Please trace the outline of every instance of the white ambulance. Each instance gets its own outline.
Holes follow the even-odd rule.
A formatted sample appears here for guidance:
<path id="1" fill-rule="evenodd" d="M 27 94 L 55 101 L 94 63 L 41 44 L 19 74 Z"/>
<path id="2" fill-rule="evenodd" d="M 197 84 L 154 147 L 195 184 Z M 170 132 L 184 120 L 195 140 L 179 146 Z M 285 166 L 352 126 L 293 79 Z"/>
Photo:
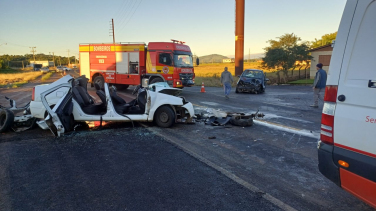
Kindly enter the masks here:
<path id="1" fill-rule="evenodd" d="M 336 39 L 327 81 L 324 107 L 322 113 L 321 135 L 318 147 L 319 169 L 321 173 L 341 187 L 372 206 L 376 208 L 376 0 L 349 0 L 346 5 Z"/>

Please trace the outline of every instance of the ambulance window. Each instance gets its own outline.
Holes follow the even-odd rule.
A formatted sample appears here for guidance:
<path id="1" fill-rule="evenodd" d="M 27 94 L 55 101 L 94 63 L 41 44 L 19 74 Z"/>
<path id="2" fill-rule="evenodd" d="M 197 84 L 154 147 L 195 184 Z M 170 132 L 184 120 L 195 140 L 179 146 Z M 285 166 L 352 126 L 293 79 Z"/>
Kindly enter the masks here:
<path id="1" fill-rule="evenodd" d="M 376 21 L 376 2 L 374 1 L 368 6 L 362 19 L 359 29 L 357 32 L 353 49 L 352 50 L 346 78 L 349 80 L 359 79 L 362 80 L 376 80 L 376 56 L 375 52 L 376 46 L 376 29 L 375 25 Z"/>
<path id="2" fill-rule="evenodd" d="M 172 65 L 172 63 L 171 54 L 167 53 L 160 53 L 159 56 L 159 63 L 162 64 L 168 65 Z"/>

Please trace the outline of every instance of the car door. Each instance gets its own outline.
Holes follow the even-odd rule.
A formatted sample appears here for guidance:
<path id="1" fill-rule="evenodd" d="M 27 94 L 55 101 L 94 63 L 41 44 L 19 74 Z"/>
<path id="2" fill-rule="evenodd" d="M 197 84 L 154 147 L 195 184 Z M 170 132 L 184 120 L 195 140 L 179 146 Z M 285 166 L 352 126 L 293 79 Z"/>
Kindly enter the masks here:
<path id="1" fill-rule="evenodd" d="M 339 81 L 338 90 L 338 98 L 335 112 L 334 127 L 334 145 L 347 149 L 356 150 L 361 153 L 376 156 L 376 147 L 374 138 L 376 135 L 376 97 L 376 55 L 375 51 L 376 47 L 376 1 L 368 0 L 358 1 L 354 15 L 343 59 Z"/>
<path id="2" fill-rule="evenodd" d="M 72 114 L 73 110 L 72 95 L 73 97 L 72 90 L 72 84 L 74 80 L 73 79 L 67 83 L 60 84 L 41 93 L 41 99 L 42 103 L 46 110 L 48 114 L 45 120 L 46 123 L 50 129 L 52 133 L 56 136 L 60 136 L 64 133 L 70 131 L 73 127 L 74 122 Z M 50 107 L 48 102 L 46 98 L 49 95 L 53 95 L 57 93 L 61 89 L 67 89 L 65 88 L 70 88 L 60 99 L 53 108 Z"/>

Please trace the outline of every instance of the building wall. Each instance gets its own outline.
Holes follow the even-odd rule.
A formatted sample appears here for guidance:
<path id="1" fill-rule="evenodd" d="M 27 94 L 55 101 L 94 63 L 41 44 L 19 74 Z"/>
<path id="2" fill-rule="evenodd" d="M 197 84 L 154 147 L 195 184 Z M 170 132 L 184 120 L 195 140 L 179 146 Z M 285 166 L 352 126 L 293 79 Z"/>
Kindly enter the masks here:
<path id="1" fill-rule="evenodd" d="M 324 61 L 326 60 L 325 56 L 331 56 L 332 54 L 332 50 L 328 51 L 315 51 L 311 52 L 311 56 L 313 57 L 311 60 L 310 74 L 310 78 L 312 79 L 314 78 L 317 71 L 316 68 L 316 66 L 319 62 L 320 64 L 320 55 L 325 57 L 321 57 L 322 60 L 325 59 Z M 323 68 L 328 74 L 330 65 L 323 63 L 324 64 Z"/>
<path id="2" fill-rule="evenodd" d="M 43 67 L 48 67 L 49 66 L 49 62 L 47 61 L 35 61 L 35 64 L 42 64 Z M 30 61 L 30 64 L 34 64 L 34 61 Z"/>
<path id="3" fill-rule="evenodd" d="M 223 59 L 223 61 L 221 62 L 226 63 L 230 63 L 234 62 L 234 59 L 230 59 L 232 58 L 228 59 Z"/>

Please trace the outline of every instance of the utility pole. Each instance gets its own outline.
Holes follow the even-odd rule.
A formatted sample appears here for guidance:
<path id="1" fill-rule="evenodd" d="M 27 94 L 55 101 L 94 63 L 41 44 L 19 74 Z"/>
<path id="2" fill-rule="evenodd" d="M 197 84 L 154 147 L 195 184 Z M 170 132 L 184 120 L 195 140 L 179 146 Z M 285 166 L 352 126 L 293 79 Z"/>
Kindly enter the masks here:
<path id="1" fill-rule="evenodd" d="M 69 49 L 67 50 L 68 54 L 68 67 L 70 67 L 70 59 L 69 54 L 70 50 Z"/>
<path id="2" fill-rule="evenodd" d="M 115 40 L 114 29 L 114 21 L 112 18 L 112 27 L 113 41 L 114 45 L 115 44 Z"/>
<path id="3" fill-rule="evenodd" d="M 53 54 L 53 58 L 54 68 L 55 66 L 54 53 L 55 52 L 49 52 L 51 54 L 52 53 Z"/>
<path id="4" fill-rule="evenodd" d="M 251 63 L 251 48 L 249 48 L 248 57 L 248 62 Z"/>
<path id="5" fill-rule="evenodd" d="M 111 22 L 110 20 L 110 25 L 109 36 L 112 36 L 113 38 L 113 44 L 115 44 L 114 28 L 114 21 L 113 18 Z"/>
<path id="6" fill-rule="evenodd" d="M 36 50 L 34 49 L 37 47 L 28 47 L 32 49 L 31 51 L 33 54 L 34 62 L 34 66 L 35 64 L 35 54 Z"/>
<path id="7" fill-rule="evenodd" d="M 243 71 L 244 61 L 244 10 L 245 0 L 235 0 L 236 4 L 235 19 L 235 66 L 235 75 L 241 75 Z"/>

